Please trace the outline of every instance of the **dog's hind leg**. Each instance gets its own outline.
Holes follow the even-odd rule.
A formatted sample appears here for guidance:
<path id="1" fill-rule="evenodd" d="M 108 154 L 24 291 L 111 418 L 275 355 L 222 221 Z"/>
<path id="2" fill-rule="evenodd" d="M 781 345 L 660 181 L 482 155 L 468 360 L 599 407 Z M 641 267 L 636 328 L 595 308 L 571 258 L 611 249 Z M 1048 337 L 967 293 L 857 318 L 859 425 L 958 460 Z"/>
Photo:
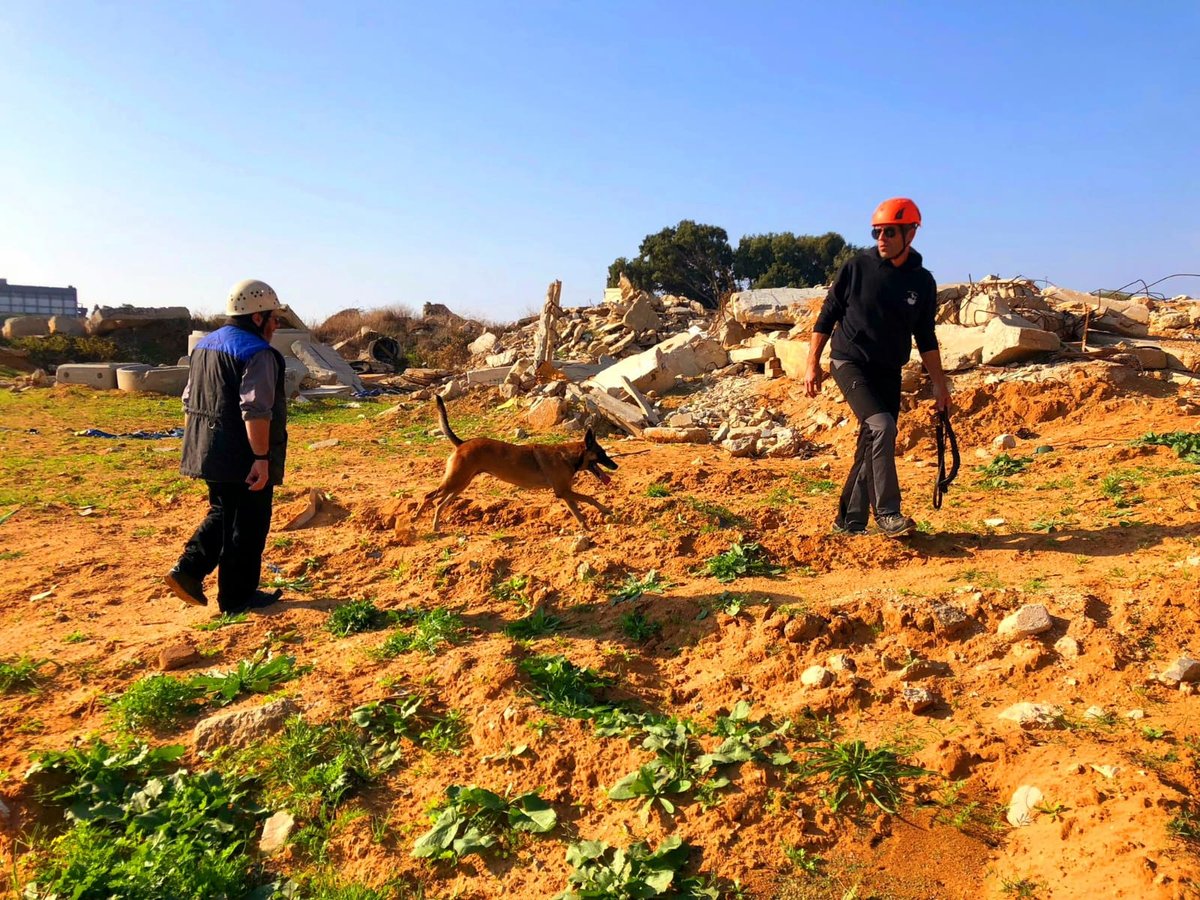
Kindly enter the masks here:
<path id="1" fill-rule="evenodd" d="M 568 495 L 573 500 L 580 501 L 592 505 L 602 513 L 610 516 L 613 514 L 611 509 L 593 497 L 571 490 L 562 498 L 566 500 Z"/>

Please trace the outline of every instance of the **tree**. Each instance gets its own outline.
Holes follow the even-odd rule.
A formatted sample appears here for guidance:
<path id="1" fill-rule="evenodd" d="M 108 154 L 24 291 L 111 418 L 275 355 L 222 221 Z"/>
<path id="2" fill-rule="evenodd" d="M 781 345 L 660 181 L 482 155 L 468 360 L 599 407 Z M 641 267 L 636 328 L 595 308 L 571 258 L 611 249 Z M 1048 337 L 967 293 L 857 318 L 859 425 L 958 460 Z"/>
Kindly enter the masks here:
<path id="1" fill-rule="evenodd" d="M 642 289 L 685 296 L 711 308 L 717 308 L 721 296 L 734 288 L 733 261 L 734 255 L 725 229 L 684 219 L 676 227 L 668 227 L 655 234 L 647 235 L 641 243 L 638 256 L 631 260 L 620 257 L 609 268 L 609 286 L 617 286 L 622 270 L 634 286 Z"/>
<path id="2" fill-rule="evenodd" d="M 831 232 L 818 236 L 807 235 L 797 236 L 789 232 L 745 236 L 741 239 L 733 259 L 733 272 L 736 279 L 754 288 L 791 287 L 810 287 L 831 283 L 841 265 L 863 249 L 847 243 L 841 235 Z"/>

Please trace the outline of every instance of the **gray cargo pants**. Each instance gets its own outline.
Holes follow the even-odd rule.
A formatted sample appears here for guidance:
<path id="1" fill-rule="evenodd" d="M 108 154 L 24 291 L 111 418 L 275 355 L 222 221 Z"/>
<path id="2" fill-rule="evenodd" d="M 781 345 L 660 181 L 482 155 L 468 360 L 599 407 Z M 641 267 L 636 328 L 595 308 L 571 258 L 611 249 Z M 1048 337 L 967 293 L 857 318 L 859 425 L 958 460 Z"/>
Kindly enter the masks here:
<path id="1" fill-rule="evenodd" d="M 901 399 L 901 370 L 878 370 L 853 361 L 836 359 L 831 362 L 832 375 L 860 423 L 855 457 L 840 498 L 837 525 L 850 528 L 865 528 L 873 510 L 876 517 L 900 514 L 901 496 L 895 461 L 895 447 Z"/>

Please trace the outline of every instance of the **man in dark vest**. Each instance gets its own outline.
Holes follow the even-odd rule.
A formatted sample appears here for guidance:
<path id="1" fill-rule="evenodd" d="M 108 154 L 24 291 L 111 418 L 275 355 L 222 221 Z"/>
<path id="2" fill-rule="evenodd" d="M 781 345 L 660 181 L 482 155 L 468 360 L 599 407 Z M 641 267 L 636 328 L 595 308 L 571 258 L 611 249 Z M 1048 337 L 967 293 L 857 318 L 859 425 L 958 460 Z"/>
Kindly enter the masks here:
<path id="1" fill-rule="evenodd" d="M 858 254 L 842 266 L 813 327 L 806 372 L 806 394 L 815 398 L 821 385 L 820 355 L 832 334 L 831 373 L 860 423 L 856 454 L 841 496 L 833 531 L 845 534 L 865 534 L 872 510 L 880 532 L 894 538 L 913 534 L 916 522 L 901 512 L 901 492 L 896 471 L 895 448 L 901 400 L 901 370 L 910 357 L 913 340 L 932 383 L 936 409 L 949 409 L 949 392 L 935 332 L 936 282 L 911 244 L 922 219 L 916 204 L 908 198 L 892 198 L 878 205 L 871 221 L 876 247 Z"/>
<path id="2" fill-rule="evenodd" d="M 279 599 L 280 591 L 259 591 L 262 557 L 270 524 L 274 486 L 283 482 L 287 440 L 287 407 L 283 356 L 269 344 L 279 324 L 276 314 L 282 307 L 273 289 L 262 281 L 248 280 L 234 285 L 226 304 L 227 324 L 202 339 L 191 353 L 189 380 L 183 396 L 185 427 L 180 471 L 187 476 L 204 479 L 208 485 L 209 511 L 164 581 L 176 595 L 189 604 L 205 606 L 209 603 L 202 588 L 205 577 L 218 569 L 217 605 L 223 614 L 268 606 Z"/>

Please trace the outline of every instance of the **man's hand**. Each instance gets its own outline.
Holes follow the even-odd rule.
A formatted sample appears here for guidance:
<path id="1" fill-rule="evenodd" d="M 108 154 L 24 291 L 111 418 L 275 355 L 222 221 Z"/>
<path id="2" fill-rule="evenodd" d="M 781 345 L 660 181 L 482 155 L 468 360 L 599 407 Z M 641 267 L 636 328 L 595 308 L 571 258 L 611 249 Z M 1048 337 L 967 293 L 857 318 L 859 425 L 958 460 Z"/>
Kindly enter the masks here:
<path id="1" fill-rule="evenodd" d="M 261 491 L 269 484 L 269 460 L 255 460 L 246 481 L 250 491 Z"/>
<path id="2" fill-rule="evenodd" d="M 811 398 L 817 396 L 820 390 L 823 378 L 823 374 L 819 365 L 809 365 L 806 370 L 805 383 L 805 392 L 807 396 Z"/>
<path id="3" fill-rule="evenodd" d="M 949 412 L 952 406 L 948 385 L 944 381 L 940 383 L 935 382 L 933 386 L 933 390 L 935 409 L 938 413 L 944 411 Z"/>

